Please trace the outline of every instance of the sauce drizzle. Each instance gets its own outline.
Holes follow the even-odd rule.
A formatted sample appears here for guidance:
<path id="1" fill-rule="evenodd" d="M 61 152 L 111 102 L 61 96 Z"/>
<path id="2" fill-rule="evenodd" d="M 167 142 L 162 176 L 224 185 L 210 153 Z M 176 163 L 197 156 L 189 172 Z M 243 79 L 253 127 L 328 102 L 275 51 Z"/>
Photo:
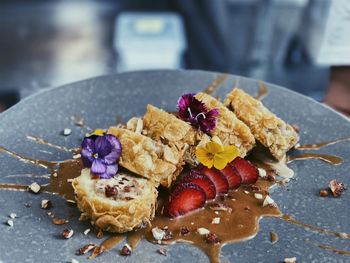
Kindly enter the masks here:
<path id="1" fill-rule="evenodd" d="M 346 141 L 350 141 L 350 136 L 341 138 L 331 141 L 321 143 L 307 144 L 302 145 L 295 148 L 295 149 L 300 150 L 317 150 L 323 147 L 324 147 L 336 144 L 342 142 Z"/>
<path id="2" fill-rule="evenodd" d="M 202 92 L 210 95 L 214 93 L 215 91 L 219 89 L 222 83 L 228 78 L 228 74 L 219 74 L 213 81 L 212 83 L 205 88 Z"/>
<path id="3" fill-rule="evenodd" d="M 307 153 L 303 154 L 290 156 L 288 158 L 288 163 L 289 163 L 296 160 L 316 159 L 318 159 L 331 164 L 334 165 L 338 165 L 342 163 L 343 161 L 344 160 L 340 157 L 334 155 L 330 155 L 313 153 Z"/>

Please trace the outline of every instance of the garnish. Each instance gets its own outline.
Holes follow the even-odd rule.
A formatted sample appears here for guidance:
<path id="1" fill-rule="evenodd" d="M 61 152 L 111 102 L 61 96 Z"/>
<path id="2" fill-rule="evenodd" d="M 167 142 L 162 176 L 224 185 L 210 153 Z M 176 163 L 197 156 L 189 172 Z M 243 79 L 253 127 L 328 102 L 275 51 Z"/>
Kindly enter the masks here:
<path id="1" fill-rule="evenodd" d="M 198 147 L 195 154 L 199 162 L 205 166 L 209 168 L 215 167 L 215 168 L 220 170 L 225 168 L 227 164 L 233 160 L 239 155 L 239 151 L 237 147 L 233 145 L 223 146 L 220 140 L 217 136 L 214 136 L 210 142 L 206 143 L 204 147 Z"/>
<path id="2" fill-rule="evenodd" d="M 119 139 L 112 135 L 106 134 L 108 135 L 87 137 L 83 140 L 82 145 L 82 149 L 81 154 L 84 167 L 91 168 L 91 174 L 99 176 L 99 178 L 108 179 L 112 177 L 117 173 L 118 169 L 118 162 L 121 154 L 122 148 Z"/>
<path id="3" fill-rule="evenodd" d="M 219 114 L 219 111 L 216 109 L 208 110 L 204 103 L 195 98 L 194 93 L 189 93 L 183 95 L 179 98 L 177 108 L 178 106 L 178 114 L 179 118 L 187 122 L 190 122 L 192 126 L 193 126 L 197 129 L 207 133 L 214 129 L 216 125 L 216 118 Z"/>

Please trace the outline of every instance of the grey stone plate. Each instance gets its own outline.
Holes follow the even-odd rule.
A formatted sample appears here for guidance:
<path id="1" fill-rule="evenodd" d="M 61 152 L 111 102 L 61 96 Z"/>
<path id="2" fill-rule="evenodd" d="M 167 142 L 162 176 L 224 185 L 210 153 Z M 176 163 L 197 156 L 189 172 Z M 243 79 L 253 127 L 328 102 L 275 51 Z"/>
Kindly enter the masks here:
<path id="1" fill-rule="evenodd" d="M 107 127 L 116 123 L 116 117 L 121 116 L 124 121 L 133 116 L 142 115 L 147 104 L 150 103 L 169 111 L 174 111 L 178 97 L 183 93 L 200 91 L 207 86 L 217 77 L 218 73 L 195 71 L 150 71 L 100 77 L 45 91 L 24 100 L 0 115 L 0 145 L 24 155 L 39 159 L 54 160 L 62 160 L 71 157 L 68 153 L 56 150 L 44 145 L 39 145 L 27 139 L 26 135 L 38 136 L 52 143 L 69 147 L 78 147 L 87 130 L 74 125 L 70 116 L 77 115 L 83 117 L 90 128 Z M 82 233 L 90 225 L 77 220 L 79 213 L 76 208 L 67 206 L 64 200 L 59 197 L 45 194 L 34 195 L 27 192 L 0 190 L 0 219 L 2 223 L 0 227 L 0 262 L 70 262 L 73 257 L 82 262 L 88 262 L 87 256 L 74 256 L 76 249 L 90 242 L 99 242 L 92 233 L 86 236 Z M 350 141 L 322 148 L 319 153 L 335 154 L 344 158 L 344 163 L 338 166 L 333 166 L 318 160 L 295 161 L 290 166 L 296 171 L 296 180 L 291 181 L 286 187 L 275 187 L 272 195 L 284 213 L 295 216 L 300 221 L 341 232 L 350 232 L 349 190 L 340 198 L 319 198 L 318 190 L 327 186 L 329 181 L 335 178 L 350 186 Z M 297 257 L 298 262 L 350 262 L 350 258 L 321 249 L 311 243 L 324 244 L 341 249 L 349 248 L 349 240 L 341 239 L 331 235 L 321 234 L 275 219 L 263 218 L 260 223 L 260 230 L 255 238 L 241 243 L 228 245 L 223 248 L 221 255 L 222 262 L 281 262 L 286 257 Z M 268 84 L 269 93 L 263 100 L 266 105 L 283 119 L 300 127 L 301 131 L 301 143 L 323 142 L 350 135 L 350 124 L 345 118 L 326 107 L 308 98 L 277 86 Z M 118 248 L 113 249 L 95 260 L 95 262 L 208 262 L 208 258 L 198 249 L 189 245 L 179 244 L 168 247 L 168 257 L 161 256 L 157 252 L 158 246 L 143 241 L 131 257 L 123 258 L 118 255 Z M 28 174 L 46 174 L 47 170 L 19 161 L 0 151 L 0 182 L 22 183 L 27 184 L 34 180 L 43 183 L 43 179 L 18 176 Z M 70 240 L 62 240 L 59 235 L 66 226 L 54 226 L 44 210 L 40 209 L 40 200 L 49 197 L 54 203 L 53 211 L 57 215 L 70 219 L 69 227 L 73 228 L 76 233 Z M 253 94 L 257 94 L 258 81 L 230 75 L 215 95 L 223 97 L 235 84 Z M 18 215 L 12 229 L 5 224 L 12 211 Z M 270 230 L 279 234 L 279 241 L 272 246 L 269 237 Z M 72 134 L 67 137 L 61 135 L 63 128 L 72 128 Z M 32 208 L 25 208 L 24 203 L 32 203 Z"/>

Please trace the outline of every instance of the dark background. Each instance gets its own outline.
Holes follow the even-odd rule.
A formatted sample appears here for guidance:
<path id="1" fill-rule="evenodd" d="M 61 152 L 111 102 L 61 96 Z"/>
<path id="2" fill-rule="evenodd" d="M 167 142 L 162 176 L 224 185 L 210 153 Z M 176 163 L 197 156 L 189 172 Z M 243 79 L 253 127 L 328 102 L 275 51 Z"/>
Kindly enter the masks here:
<path id="1" fill-rule="evenodd" d="M 328 84 L 329 68 L 314 65 L 306 52 L 303 36 L 308 27 L 309 12 L 323 1 L 300 1 L 307 4 L 300 5 L 299 1 L 245 0 L 197 0 L 160 0 L 144 1 L 140 0 L 106 1 L 79 0 L 63 1 L 17 1 L 0 1 L 0 112 L 21 99 L 42 89 L 96 76 L 117 72 L 117 55 L 112 45 L 115 19 L 123 11 L 170 11 L 179 13 L 184 20 L 188 48 L 185 54 L 185 68 L 211 70 L 247 76 L 279 84 L 322 101 Z"/>

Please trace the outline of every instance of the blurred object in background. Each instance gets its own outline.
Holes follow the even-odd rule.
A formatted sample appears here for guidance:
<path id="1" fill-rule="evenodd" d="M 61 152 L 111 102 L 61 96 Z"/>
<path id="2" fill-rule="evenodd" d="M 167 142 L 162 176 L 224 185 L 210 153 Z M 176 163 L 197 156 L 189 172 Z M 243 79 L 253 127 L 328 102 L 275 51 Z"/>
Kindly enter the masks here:
<path id="1" fill-rule="evenodd" d="M 183 54 L 186 49 L 186 43 L 183 24 L 181 17 L 177 14 L 173 13 L 150 13 L 122 12 L 116 20 L 114 39 L 114 47 L 117 53 L 118 72 L 148 69 L 174 69 L 183 68 Z"/>
<path id="2" fill-rule="evenodd" d="M 199 69 L 226 72 L 256 78 L 287 87 L 319 100 L 323 100 L 329 80 L 329 67 L 314 64 L 312 42 L 322 34 L 325 23 L 319 23 L 323 18 L 322 14 L 329 11 L 328 0 L 162 0 L 147 1 L 143 0 L 58 0 L 46 1 L 0 0 L 0 91 L 5 87 L 12 87 L 23 98 L 39 90 L 101 75 L 110 74 L 131 69 L 174 68 Z M 126 16 L 135 12 L 145 15 L 164 14 L 164 17 L 147 21 L 130 16 L 135 21 L 125 25 Z M 184 63 L 180 58 L 185 50 Z M 171 19 L 166 16 L 172 13 Z M 168 26 L 174 27 L 172 32 Z M 170 44 L 170 48 L 164 48 Z M 344 28 L 346 34 L 348 29 Z"/>

